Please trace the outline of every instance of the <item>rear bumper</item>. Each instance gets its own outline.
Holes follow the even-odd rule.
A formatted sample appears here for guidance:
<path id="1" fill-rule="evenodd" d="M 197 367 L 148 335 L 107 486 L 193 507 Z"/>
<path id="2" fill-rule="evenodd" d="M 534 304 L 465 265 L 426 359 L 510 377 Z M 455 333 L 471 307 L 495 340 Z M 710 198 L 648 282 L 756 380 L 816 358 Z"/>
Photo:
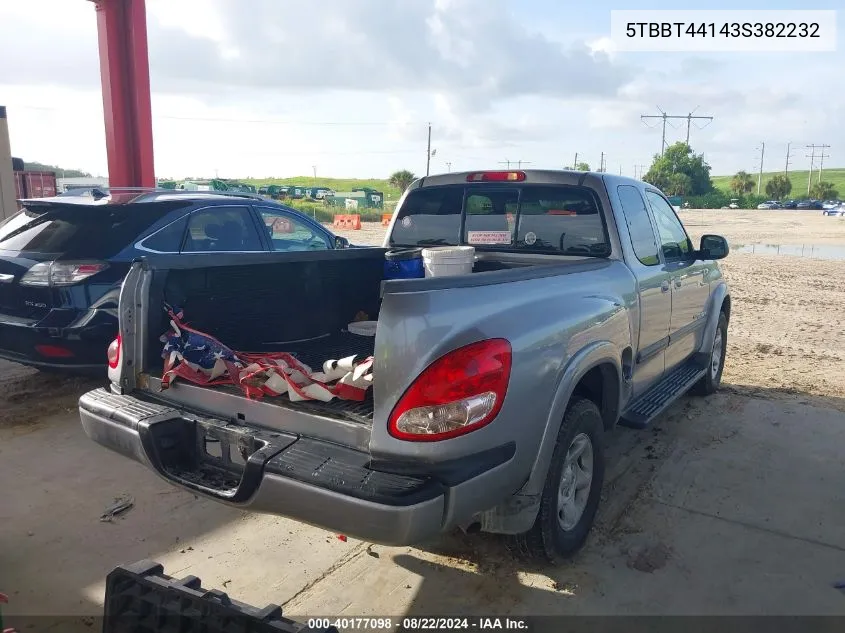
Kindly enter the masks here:
<path id="1" fill-rule="evenodd" d="M 367 454 L 326 442 L 196 417 L 171 407 L 97 389 L 82 396 L 79 403 L 81 422 L 87 436 L 97 443 L 145 465 L 170 483 L 220 502 L 247 510 L 284 516 L 371 542 L 393 545 L 413 544 L 439 535 L 444 529 L 447 489 L 436 480 L 417 476 L 406 476 L 371 470 Z M 209 444 L 224 457 L 210 457 Z M 236 453 L 240 455 L 241 465 L 228 460 Z"/>
<path id="2" fill-rule="evenodd" d="M 39 324 L 0 315 L 0 358 L 30 366 L 49 369 L 88 372 L 99 371 L 106 373 L 106 349 L 117 331 L 117 321 L 112 322 L 102 314 L 98 314 L 92 319 L 98 323 L 77 326 L 56 328 L 43 326 Z M 48 346 L 64 350 L 66 355 L 57 356 L 39 351 L 38 346 Z"/>

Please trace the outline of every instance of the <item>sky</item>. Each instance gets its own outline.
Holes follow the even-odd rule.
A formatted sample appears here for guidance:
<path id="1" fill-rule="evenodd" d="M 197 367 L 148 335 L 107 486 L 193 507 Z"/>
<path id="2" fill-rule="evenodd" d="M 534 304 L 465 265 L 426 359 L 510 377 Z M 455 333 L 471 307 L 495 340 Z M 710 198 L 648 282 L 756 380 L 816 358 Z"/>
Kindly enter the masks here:
<path id="1" fill-rule="evenodd" d="M 825 166 L 845 166 L 845 36 L 845 11 L 838 16 L 838 51 L 809 53 L 620 53 L 609 40 L 611 9 L 622 7 L 603 0 L 574 4 L 542 0 L 147 0 L 156 175 L 163 178 L 207 177 L 254 178 L 304 176 L 382 178 L 399 169 L 425 174 L 428 127 L 431 123 L 431 173 L 510 166 L 559 169 L 584 161 L 597 170 L 604 152 L 606 171 L 634 176 L 660 151 L 661 131 L 658 120 L 642 121 L 641 115 L 671 114 L 713 116 L 713 121 L 694 120 L 689 139 L 694 150 L 705 155 L 714 175 L 759 170 L 762 142 L 765 171 L 783 170 L 791 142 L 790 169 L 809 169 L 808 144 L 828 144 Z M 21 158 L 107 175 L 95 10 L 88 0 L 0 0 L 0 105 L 7 105 L 13 154 Z M 804 9 L 803 1 L 690 2 L 642 1 L 637 9 Z M 667 127 L 667 142 L 685 139 L 686 121 L 676 120 Z M 818 0 L 811 9 L 835 9 L 842 0 Z"/>

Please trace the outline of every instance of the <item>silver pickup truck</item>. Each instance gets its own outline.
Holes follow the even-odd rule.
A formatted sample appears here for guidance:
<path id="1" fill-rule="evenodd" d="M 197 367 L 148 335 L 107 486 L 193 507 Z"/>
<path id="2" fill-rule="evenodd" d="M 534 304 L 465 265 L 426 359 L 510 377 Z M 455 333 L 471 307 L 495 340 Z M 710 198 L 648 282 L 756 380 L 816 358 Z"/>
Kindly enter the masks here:
<path id="1" fill-rule="evenodd" d="M 119 306 L 120 335 L 110 349 L 109 388 L 90 391 L 79 400 L 82 425 L 90 439 L 143 464 L 176 486 L 241 509 L 281 515 L 373 542 L 400 545 L 428 540 L 456 527 L 512 535 L 522 550 L 558 562 L 580 549 L 590 531 L 600 499 L 605 467 L 603 435 L 617 423 L 642 428 L 689 389 L 706 396 L 720 387 L 732 301 L 716 260 L 729 254 L 725 238 L 706 234 L 696 249 L 663 193 L 643 182 L 602 173 L 530 170 L 447 174 L 416 180 L 401 199 L 382 247 L 256 255 L 204 253 L 163 256 L 135 262 L 122 287 Z M 235 386 L 205 387 L 178 381 L 162 392 L 162 335 L 169 327 L 163 305 L 180 305 L 194 328 L 208 332 L 235 349 L 253 352 L 286 351 L 312 366 L 354 354 L 374 356 L 373 385 L 363 402 L 346 400 L 292 402 L 287 396 L 248 399 Z M 444 277 L 383 280 L 385 252 L 393 248 L 469 244 L 476 248 L 473 273 Z M 346 327 L 361 311 L 377 322 L 376 337 L 352 335 Z"/>

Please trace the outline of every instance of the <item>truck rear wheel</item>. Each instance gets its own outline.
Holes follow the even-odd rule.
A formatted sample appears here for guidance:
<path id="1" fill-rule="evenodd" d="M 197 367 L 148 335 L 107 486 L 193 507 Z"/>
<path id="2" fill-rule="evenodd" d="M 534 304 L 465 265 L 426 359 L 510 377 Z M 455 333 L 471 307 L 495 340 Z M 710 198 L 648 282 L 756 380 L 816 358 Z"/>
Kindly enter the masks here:
<path id="1" fill-rule="evenodd" d="M 555 564 L 559 564 L 577 552 L 584 544 L 593 524 L 600 499 L 605 469 L 605 459 L 603 443 L 604 426 L 599 409 L 593 401 L 578 398 L 570 403 L 560 429 L 541 498 L 540 508 L 533 527 L 527 532 L 515 537 L 517 549 L 534 557 L 543 557 Z"/>

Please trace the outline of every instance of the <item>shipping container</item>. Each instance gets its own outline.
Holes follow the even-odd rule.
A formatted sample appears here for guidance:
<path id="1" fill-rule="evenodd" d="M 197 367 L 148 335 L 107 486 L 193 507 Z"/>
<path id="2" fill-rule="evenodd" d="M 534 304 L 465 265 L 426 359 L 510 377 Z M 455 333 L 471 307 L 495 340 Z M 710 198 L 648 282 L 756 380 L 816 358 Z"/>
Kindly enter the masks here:
<path id="1" fill-rule="evenodd" d="M 17 199 L 51 197 L 56 195 L 57 180 L 55 172 L 43 171 L 14 171 L 16 194 Z"/>

